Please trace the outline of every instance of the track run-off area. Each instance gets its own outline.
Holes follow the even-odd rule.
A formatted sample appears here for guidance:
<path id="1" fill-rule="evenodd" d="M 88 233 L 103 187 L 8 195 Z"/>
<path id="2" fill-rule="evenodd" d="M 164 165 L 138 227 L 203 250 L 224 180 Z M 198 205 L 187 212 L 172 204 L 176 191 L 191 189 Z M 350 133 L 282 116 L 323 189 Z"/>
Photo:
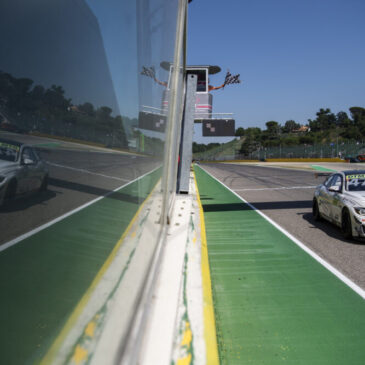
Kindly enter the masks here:
<path id="1" fill-rule="evenodd" d="M 365 354 L 364 340 L 365 334 L 365 244 L 354 240 L 344 240 L 339 229 L 326 222 L 313 222 L 311 211 L 314 188 L 322 181 L 314 177 L 315 166 L 310 170 L 283 168 L 250 164 L 220 164 L 209 163 L 194 167 L 204 212 L 220 359 L 222 364 L 362 364 Z M 334 169 L 347 167 L 334 164 Z"/>

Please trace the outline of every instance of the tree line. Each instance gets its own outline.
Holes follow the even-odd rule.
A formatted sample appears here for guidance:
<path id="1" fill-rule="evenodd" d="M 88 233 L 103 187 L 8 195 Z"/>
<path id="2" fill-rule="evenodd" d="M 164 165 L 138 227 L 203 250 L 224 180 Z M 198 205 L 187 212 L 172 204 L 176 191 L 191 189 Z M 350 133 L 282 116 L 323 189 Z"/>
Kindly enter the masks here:
<path id="1" fill-rule="evenodd" d="M 0 71 L 0 113 L 4 116 L 14 125 L 24 132 L 36 131 L 41 132 L 88 140 L 98 142 L 102 141 L 118 147 L 127 147 L 128 143 L 121 115 L 113 116 L 113 110 L 107 106 L 103 106 L 96 108 L 92 103 L 88 102 L 73 106 L 72 99 L 65 97 L 65 91 L 62 86 L 54 85 L 47 89 L 41 85 L 34 85 L 34 81 L 28 78 L 17 78 L 8 73 Z"/>
<path id="2" fill-rule="evenodd" d="M 266 129 L 255 127 L 244 128 L 240 127 L 236 129 L 235 136 L 240 137 L 242 141 L 240 153 L 247 156 L 260 148 L 275 147 L 282 146 L 309 145 L 348 141 L 360 141 L 365 139 L 365 108 L 355 106 L 349 108 L 349 114 L 343 111 L 336 114 L 331 112 L 330 108 L 321 108 L 316 114 L 315 119 L 309 119 L 307 124 L 302 125 L 293 120 L 288 120 L 282 125 L 276 121 L 270 121 L 266 122 Z M 209 150 L 217 146 L 217 144 L 212 144 L 207 145 L 194 143 L 193 148 L 193 152 L 201 152 Z"/>

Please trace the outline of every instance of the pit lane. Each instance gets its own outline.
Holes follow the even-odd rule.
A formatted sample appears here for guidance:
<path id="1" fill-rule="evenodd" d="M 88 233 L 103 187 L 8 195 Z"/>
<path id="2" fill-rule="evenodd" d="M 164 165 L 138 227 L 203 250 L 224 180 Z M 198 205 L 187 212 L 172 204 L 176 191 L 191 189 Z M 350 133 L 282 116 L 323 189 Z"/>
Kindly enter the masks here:
<path id="1" fill-rule="evenodd" d="M 0 137 L 34 145 L 42 159 L 46 162 L 49 170 L 49 185 L 47 191 L 20 197 L 0 209 L 0 245 L 34 229 L 93 200 L 98 197 L 103 196 L 161 165 L 157 158 L 113 151 L 108 149 L 55 140 L 48 138 L 8 133 L 0 133 Z"/>
<path id="2" fill-rule="evenodd" d="M 293 167 L 288 164 L 279 168 L 274 165 L 267 167 L 249 164 L 201 164 L 203 168 L 278 224 L 363 289 L 365 289 L 365 243 L 353 240 L 347 240 L 343 239 L 340 229 L 325 221 L 315 222 L 311 213 L 313 194 L 316 185 L 321 184 L 323 177 L 315 178 L 315 171 L 308 168 L 304 169 L 300 166 Z M 334 169 L 350 169 L 354 166 L 341 166 L 334 164 Z M 324 167 L 329 168 L 328 164 Z"/>

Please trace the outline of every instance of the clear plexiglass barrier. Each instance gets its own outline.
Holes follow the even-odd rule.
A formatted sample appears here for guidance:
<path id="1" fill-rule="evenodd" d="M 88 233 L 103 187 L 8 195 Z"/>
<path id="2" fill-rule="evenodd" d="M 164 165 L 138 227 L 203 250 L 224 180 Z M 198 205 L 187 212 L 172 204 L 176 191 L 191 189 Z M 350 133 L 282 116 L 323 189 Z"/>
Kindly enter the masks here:
<path id="1" fill-rule="evenodd" d="M 141 302 L 156 250 L 164 236 L 167 218 L 175 193 L 179 129 L 182 110 L 185 49 L 183 40 L 186 1 L 154 0 L 121 1 L 117 0 L 14 0 L 1 3 L 0 8 L 0 189 L 0 281 L 1 285 L 0 318 L 0 362 L 6 364 L 43 363 L 98 363 L 97 350 L 106 341 L 104 331 L 109 320 L 118 322 L 117 335 L 113 337 L 112 359 L 122 356 L 128 341 L 128 333 Z"/>

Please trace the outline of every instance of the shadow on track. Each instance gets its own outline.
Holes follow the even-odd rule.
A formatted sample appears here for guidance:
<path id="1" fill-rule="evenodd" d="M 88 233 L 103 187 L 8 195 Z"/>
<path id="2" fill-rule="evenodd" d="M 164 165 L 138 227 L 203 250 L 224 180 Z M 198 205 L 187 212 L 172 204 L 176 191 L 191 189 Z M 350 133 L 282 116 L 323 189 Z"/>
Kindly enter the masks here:
<path id="1" fill-rule="evenodd" d="M 73 182 L 55 178 L 49 178 L 49 185 L 70 190 L 72 190 L 89 194 L 94 195 L 98 197 L 100 196 L 104 196 L 107 198 L 115 199 L 121 201 L 138 204 L 146 198 L 136 195 L 123 192 L 113 192 L 113 190 L 105 189 L 89 185 Z"/>
<path id="2" fill-rule="evenodd" d="M 276 210 L 283 209 L 281 210 L 294 209 L 298 209 L 311 208 L 313 202 L 305 200 L 306 201 L 288 201 L 266 202 L 253 202 L 251 203 L 256 209 L 261 211 L 270 210 Z M 213 204 L 203 204 L 203 208 L 205 212 L 222 211 L 231 211 L 248 210 L 252 209 L 245 203 L 235 203 Z M 204 200 L 209 200 L 207 199 L 201 199 Z"/>
<path id="3" fill-rule="evenodd" d="M 341 231 L 339 227 L 325 220 L 317 221 L 314 220 L 312 213 L 305 213 L 301 214 L 299 213 L 297 214 L 302 215 L 303 219 L 307 221 L 311 226 L 308 228 L 314 229 L 318 229 L 322 231 L 328 235 L 328 236 L 337 240 L 339 240 L 347 244 L 354 245 L 364 245 L 365 241 L 357 238 L 347 239 L 344 238 Z"/>
<path id="4" fill-rule="evenodd" d="M 8 213 L 26 210 L 27 209 L 35 205 L 41 204 L 42 205 L 46 204 L 46 202 L 56 197 L 58 192 L 48 190 L 41 192 L 34 193 L 34 192 L 19 196 L 14 199 L 5 202 L 3 206 L 0 209 L 0 213 Z"/>

